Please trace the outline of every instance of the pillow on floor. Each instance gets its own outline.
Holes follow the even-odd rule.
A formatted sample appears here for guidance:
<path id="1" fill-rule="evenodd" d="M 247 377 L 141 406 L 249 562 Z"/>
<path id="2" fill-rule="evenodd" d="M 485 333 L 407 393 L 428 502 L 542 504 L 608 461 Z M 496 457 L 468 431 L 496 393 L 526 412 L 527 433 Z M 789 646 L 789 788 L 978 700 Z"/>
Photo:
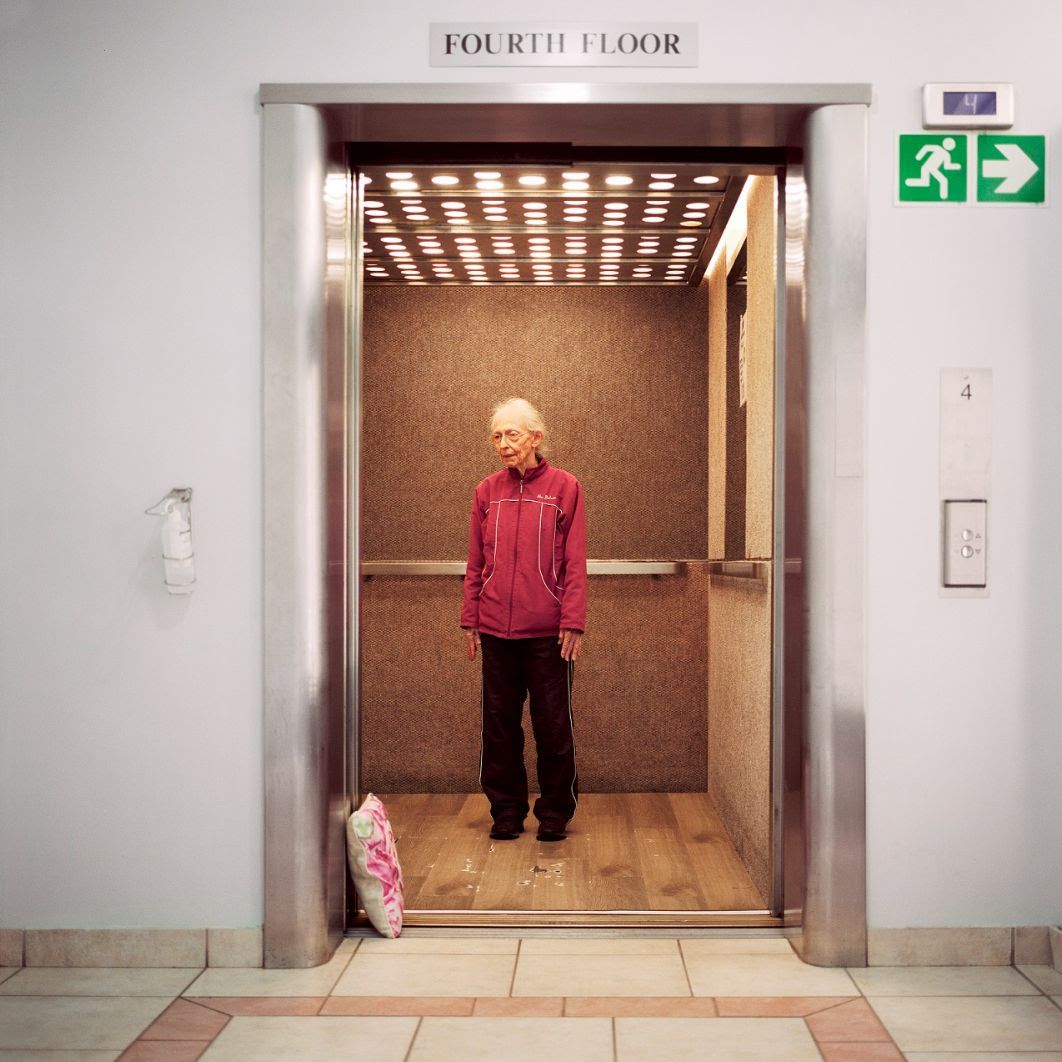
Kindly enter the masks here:
<path id="1" fill-rule="evenodd" d="M 397 938 L 401 933 L 404 907 L 402 875 L 392 830 L 384 804 L 370 792 L 359 809 L 352 813 L 347 823 L 347 844 L 349 864 L 361 902 L 371 923 L 384 937 Z"/>

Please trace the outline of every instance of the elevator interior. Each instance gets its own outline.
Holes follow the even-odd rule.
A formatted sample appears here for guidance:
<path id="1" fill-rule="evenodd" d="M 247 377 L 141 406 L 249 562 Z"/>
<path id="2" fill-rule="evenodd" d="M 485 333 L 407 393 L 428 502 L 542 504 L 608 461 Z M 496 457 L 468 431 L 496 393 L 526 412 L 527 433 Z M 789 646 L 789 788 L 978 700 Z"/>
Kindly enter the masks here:
<path id="1" fill-rule="evenodd" d="M 778 185 L 776 167 L 626 151 L 564 162 L 490 157 L 426 161 L 420 144 L 416 159 L 353 159 L 362 197 L 360 660 L 358 702 L 359 790 L 384 796 L 395 824 L 411 923 L 665 920 L 752 925 L 778 922 L 777 737 L 772 724 L 772 543 Z M 478 791 L 478 666 L 466 663 L 456 622 L 471 492 L 495 467 L 485 424 L 492 406 L 512 394 L 527 397 L 547 415 L 555 461 L 581 478 L 589 503 L 590 630 L 575 682 L 575 722 L 582 798 L 567 842 L 490 842 L 487 804 Z"/>

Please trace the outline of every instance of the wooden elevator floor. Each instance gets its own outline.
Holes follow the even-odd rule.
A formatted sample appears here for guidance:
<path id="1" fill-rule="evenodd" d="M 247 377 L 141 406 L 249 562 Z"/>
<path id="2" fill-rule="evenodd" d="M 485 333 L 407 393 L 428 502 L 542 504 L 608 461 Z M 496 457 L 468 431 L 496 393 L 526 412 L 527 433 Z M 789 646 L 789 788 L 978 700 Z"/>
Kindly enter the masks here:
<path id="1" fill-rule="evenodd" d="M 566 841 L 549 843 L 536 841 L 534 816 L 529 814 L 524 835 L 513 841 L 493 841 L 488 836 L 491 821 L 486 798 L 480 794 L 381 794 L 393 824 L 404 879 L 407 922 L 417 924 L 417 912 L 675 912 L 746 912 L 757 917 L 722 919 L 730 924 L 774 924 L 724 828 L 710 797 L 703 793 L 604 793 L 582 795 Z"/>

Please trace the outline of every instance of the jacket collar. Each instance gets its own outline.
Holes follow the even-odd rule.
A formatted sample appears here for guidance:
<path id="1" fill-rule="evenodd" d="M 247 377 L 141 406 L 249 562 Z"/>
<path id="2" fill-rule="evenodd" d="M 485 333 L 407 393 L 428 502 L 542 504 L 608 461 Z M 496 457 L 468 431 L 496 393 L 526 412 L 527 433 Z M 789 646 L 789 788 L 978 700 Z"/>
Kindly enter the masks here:
<path id="1" fill-rule="evenodd" d="M 538 455 L 538 465 L 526 470 L 523 476 L 514 468 L 506 469 L 514 480 L 519 480 L 522 478 L 526 484 L 544 472 L 550 466 L 548 461 L 544 456 Z"/>

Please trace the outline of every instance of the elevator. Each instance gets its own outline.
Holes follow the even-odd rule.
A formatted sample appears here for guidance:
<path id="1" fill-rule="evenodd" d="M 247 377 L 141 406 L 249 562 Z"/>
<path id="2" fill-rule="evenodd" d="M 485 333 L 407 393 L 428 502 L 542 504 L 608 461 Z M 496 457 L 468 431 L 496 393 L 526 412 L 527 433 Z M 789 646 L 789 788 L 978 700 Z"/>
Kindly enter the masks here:
<path id="1" fill-rule="evenodd" d="M 655 90 L 577 86 L 450 86 L 440 99 L 396 86 L 265 86 L 267 601 L 267 863 L 266 943 L 268 965 L 307 965 L 326 952 L 347 918 L 341 846 L 343 817 L 364 789 L 359 773 L 380 768 L 388 728 L 375 728 L 376 762 L 365 764 L 365 715 L 379 699 L 369 665 L 384 615 L 400 616 L 402 581 L 417 580 L 444 625 L 454 554 L 383 556 L 365 507 L 372 504 L 372 434 L 402 415 L 400 406 L 377 420 L 364 401 L 369 380 L 363 327 L 384 304 L 422 293 L 445 314 L 411 313 L 415 331 L 459 313 L 458 293 L 491 300 L 494 315 L 513 321 L 519 294 L 554 298 L 547 315 L 566 312 L 561 298 L 587 281 L 587 269 L 550 255 L 557 272 L 547 281 L 532 253 L 496 256 L 497 288 L 479 266 L 457 281 L 433 268 L 434 288 L 390 256 L 395 285 L 369 292 L 361 281 L 374 244 L 363 219 L 374 163 L 420 162 L 427 146 L 452 168 L 554 163 L 580 172 L 621 160 L 646 164 L 646 175 L 710 167 L 770 189 L 779 238 L 772 243 L 774 363 L 766 396 L 739 393 L 765 376 L 740 371 L 741 334 L 715 337 L 722 359 L 704 359 L 701 372 L 721 371 L 726 417 L 703 417 L 701 450 L 719 430 L 734 452 L 757 408 L 777 411 L 766 454 L 750 449 L 744 466 L 707 479 L 700 512 L 705 548 L 619 548 L 604 537 L 597 576 L 605 616 L 617 617 L 625 607 L 673 609 L 679 579 L 686 590 L 715 582 L 725 607 L 767 631 L 760 685 L 768 768 L 757 783 L 765 794 L 767 850 L 757 871 L 764 917 L 792 928 L 810 961 L 861 963 L 865 923 L 862 892 L 862 751 L 859 640 L 850 623 L 862 605 L 851 566 L 859 486 L 861 413 L 837 404 L 858 394 L 862 288 L 864 87 L 789 86 L 771 87 L 670 86 L 661 102 L 646 102 Z M 665 337 L 684 293 L 724 301 L 724 312 L 706 315 L 704 328 L 752 315 L 740 302 L 749 249 L 721 244 L 722 223 L 696 253 L 638 265 L 635 248 L 607 258 L 603 235 L 594 258 L 605 286 L 582 290 L 610 298 L 627 283 L 658 307 L 646 316 Z M 724 701 L 742 649 L 726 643 L 726 623 L 716 632 L 716 665 L 693 666 L 692 682 Z M 572 441 L 603 417 L 585 380 L 560 419 Z M 464 396 L 460 414 L 439 426 L 461 456 L 470 451 L 466 426 L 485 436 L 483 417 Z M 539 924 L 629 924 L 618 905 L 597 913 L 586 903 Z M 750 774 L 739 750 L 716 759 L 736 777 Z M 702 899 L 682 910 L 690 924 L 710 925 Z M 659 757 L 674 775 L 682 737 Z M 715 262 L 723 265 L 706 292 L 696 281 Z M 391 523 L 386 538 L 392 549 L 411 528 Z M 623 533 L 628 514 L 620 510 L 602 528 Z M 678 222 L 667 250 L 689 246 Z M 438 245 L 452 265 L 477 261 Z M 606 687 L 619 669 L 613 659 L 597 678 Z M 652 395 L 663 410 L 689 397 Z M 657 776 L 640 788 L 667 793 L 667 781 Z M 413 226 L 422 206 L 410 200 L 406 219 Z M 660 741 L 685 732 L 663 723 Z M 465 512 L 464 491 L 445 503 Z M 688 678 L 682 667 L 664 667 L 660 674 Z M 646 237 L 645 260 L 662 246 Z M 659 924 L 687 924 L 672 911 Z M 380 454 L 404 452 L 381 439 Z"/>

